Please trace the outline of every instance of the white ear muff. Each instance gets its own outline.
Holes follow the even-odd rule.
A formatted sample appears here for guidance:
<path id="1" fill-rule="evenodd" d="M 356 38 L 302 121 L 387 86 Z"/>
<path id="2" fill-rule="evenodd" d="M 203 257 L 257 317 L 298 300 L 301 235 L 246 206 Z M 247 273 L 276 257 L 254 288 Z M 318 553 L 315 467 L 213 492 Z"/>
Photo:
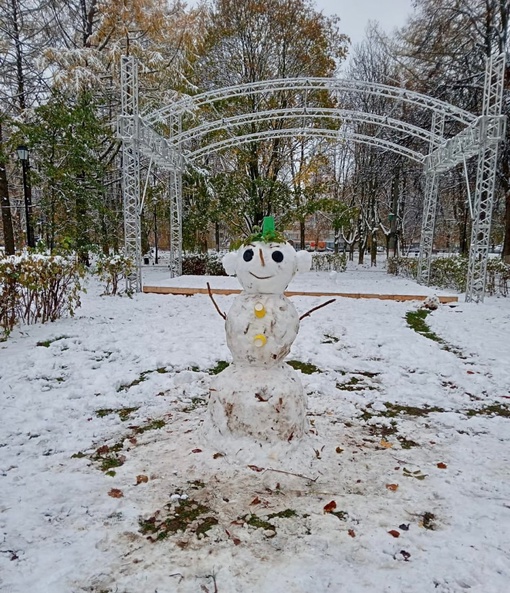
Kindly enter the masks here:
<path id="1" fill-rule="evenodd" d="M 222 259 L 222 264 L 227 275 L 232 276 L 236 274 L 237 252 L 228 252 Z"/>
<path id="2" fill-rule="evenodd" d="M 312 254 L 304 250 L 301 250 L 296 253 L 297 259 L 297 273 L 303 273 L 309 271 L 311 267 L 312 261 Z"/>

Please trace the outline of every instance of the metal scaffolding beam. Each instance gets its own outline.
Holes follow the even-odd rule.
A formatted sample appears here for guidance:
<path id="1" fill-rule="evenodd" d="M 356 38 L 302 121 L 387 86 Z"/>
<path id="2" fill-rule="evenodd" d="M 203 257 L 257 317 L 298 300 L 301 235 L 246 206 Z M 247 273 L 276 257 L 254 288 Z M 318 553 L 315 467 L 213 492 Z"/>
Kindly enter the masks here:
<path id="1" fill-rule="evenodd" d="M 425 160 L 425 185 L 421 235 L 417 277 L 418 282 L 424 284 L 429 284 L 433 249 L 433 243 L 437 210 L 438 193 L 440 180 L 438 171 L 431 167 L 427 167 L 427 160 Z M 432 119 L 431 134 L 431 139 L 429 147 L 429 156 L 435 152 L 444 135 L 445 118 L 445 114 L 435 112 Z"/>
<path id="2" fill-rule="evenodd" d="M 118 132 L 122 140 L 122 189 L 123 197 L 125 254 L 135 262 L 135 270 L 126 280 L 127 284 L 126 289 L 131 292 L 140 292 L 142 288 L 141 267 L 141 251 L 140 206 L 140 163 L 139 140 L 138 91 L 138 70 L 136 60 L 131 56 L 122 56 L 121 63 L 121 92 L 122 114 L 119 124 Z"/>
<path id="3" fill-rule="evenodd" d="M 504 121 L 501 117 L 504 77 L 505 56 L 502 54 L 495 57 L 491 56 L 488 61 L 485 76 L 482 122 L 478 158 L 476 184 L 473 208 L 473 219 L 469 257 L 469 267 L 466 291 L 466 302 L 483 302 L 485 293 L 486 277 L 491 225 L 494 200 L 494 193 L 499 144 L 500 139 L 504 136 Z"/>

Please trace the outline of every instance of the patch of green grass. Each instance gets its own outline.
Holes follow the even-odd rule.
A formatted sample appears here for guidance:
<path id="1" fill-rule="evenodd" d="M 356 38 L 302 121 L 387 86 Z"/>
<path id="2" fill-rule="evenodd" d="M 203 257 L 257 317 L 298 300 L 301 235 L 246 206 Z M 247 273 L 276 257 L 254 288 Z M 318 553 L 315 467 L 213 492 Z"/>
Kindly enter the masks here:
<path id="1" fill-rule="evenodd" d="M 207 535 L 207 533 L 213 526 L 218 524 L 218 519 L 214 517 L 207 517 L 196 526 L 195 532 L 197 536 L 203 535 Z"/>
<path id="2" fill-rule="evenodd" d="M 342 510 L 338 511 L 331 511 L 330 514 L 335 515 L 339 520 L 343 521 L 347 521 L 348 517 L 348 513 L 345 511 L 340 511 Z"/>
<path id="3" fill-rule="evenodd" d="M 276 528 L 274 524 L 270 522 L 271 519 L 278 518 L 291 518 L 297 516 L 297 512 L 292 509 L 286 509 L 275 513 L 270 513 L 267 517 L 263 518 L 258 516 L 254 514 L 246 515 L 241 518 L 246 524 L 257 529 L 261 529 L 265 531 L 273 531 L 276 536 Z"/>
<path id="4" fill-rule="evenodd" d="M 258 529 L 269 530 L 276 532 L 276 527 L 268 521 L 253 514 L 249 515 L 244 515 L 243 519 L 246 523 L 246 524 Z"/>
<path id="5" fill-rule="evenodd" d="M 438 412 L 446 412 L 443 408 L 425 405 L 421 408 L 416 406 L 410 406 L 387 402 L 383 403 L 387 409 L 386 411 L 379 412 L 375 415 L 387 417 L 396 417 L 400 415 L 405 415 L 419 417 L 423 417 L 427 416 L 431 413 Z"/>
<path id="6" fill-rule="evenodd" d="M 403 470 L 403 476 L 407 477 L 411 477 L 419 480 L 423 480 L 425 479 L 427 475 L 422 473 L 421 470 L 419 470 L 411 471 L 404 467 Z"/>
<path id="7" fill-rule="evenodd" d="M 466 411 L 466 416 L 471 417 L 480 415 L 493 416 L 497 416 L 501 417 L 510 418 L 510 407 L 503 404 L 496 403 L 480 408 L 474 409 L 470 409 Z"/>
<path id="8" fill-rule="evenodd" d="M 199 397 L 193 397 L 191 400 L 191 404 L 183 409 L 182 411 L 186 413 L 188 413 L 195 410 L 200 407 L 207 405 L 207 401 L 205 398 Z"/>
<path id="9" fill-rule="evenodd" d="M 122 466 L 125 461 L 125 456 L 119 454 L 124 448 L 124 443 L 125 439 L 129 439 L 134 445 L 137 441 L 133 439 L 134 436 L 152 430 L 160 429 L 166 425 L 165 420 L 161 419 L 154 420 L 150 419 L 147 423 L 139 426 L 130 426 L 131 432 L 117 442 L 111 445 L 106 444 L 98 448 L 91 454 L 87 455 L 81 452 L 75 454 L 71 457 L 76 458 L 88 457 L 92 461 L 98 463 L 101 470 L 109 475 L 116 475 L 109 473 L 113 468 Z M 103 416 L 113 413 L 125 413 L 126 417 L 121 420 L 128 419 L 127 416 L 138 408 L 124 408 L 120 410 L 108 409 L 99 410 Z"/>
<path id="10" fill-rule="evenodd" d="M 218 374 L 227 368 L 230 364 L 230 363 L 226 361 L 221 360 L 217 362 L 217 363 L 214 367 L 210 368 L 207 372 L 212 375 L 216 375 Z"/>
<path id="11" fill-rule="evenodd" d="M 466 357 L 461 350 L 448 343 L 434 332 L 433 332 L 425 321 L 426 317 L 433 312 L 426 309 L 420 309 L 415 311 L 410 311 L 406 313 L 406 320 L 409 326 L 421 335 L 440 344 L 443 350 L 450 352 L 458 357 L 462 359 L 466 359 Z"/>
<path id="12" fill-rule="evenodd" d="M 69 338 L 69 336 L 64 335 L 55 338 L 42 341 L 36 343 L 36 346 L 42 347 L 46 347 L 47 348 L 53 343 L 60 340 Z"/>
<path id="13" fill-rule="evenodd" d="M 147 424 L 131 428 L 135 434 L 141 434 L 150 430 L 155 430 L 163 428 L 166 424 L 165 420 L 159 419 L 154 420 L 150 420 Z"/>
<path id="14" fill-rule="evenodd" d="M 322 373 L 322 370 L 315 365 L 311 363 L 306 363 L 301 361 L 295 360 L 290 360 L 286 363 L 296 370 L 298 370 L 305 374 L 309 375 L 315 373 Z"/>
<path id="15" fill-rule="evenodd" d="M 107 416 L 111 414 L 117 413 L 121 421 L 127 421 L 130 417 L 131 414 L 139 409 L 139 407 L 130 407 L 126 408 L 113 409 L 107 408 L 96 410 L 95 414 L 97 417 L 102 418 Z"/>
<path id="16" fill-rule="evenodd" d="M 117 390 L 117 392 L 126 391 L 132 387 L 139 385 L 143 381 L 147 380 L 147 375 L 153 373 L 157 373 L 161 374 L 169 372 L 165 367 L 158 367 L 160 368 L 148 370 L 140 373 L 139 377 L 128 384 L 122 384 Z"/>
<path id="17" fill-rule="evenodd" d="M 432 312 L 426 309 L 419 309 L 415 311 L 410 311 L 406 313 L 406 320 L 409 326 L 415 331 L 421 335 L 429 339 L 437 342 L 442 344 L 445 342 L 438 335 L 433 332 L 425 321 L 426 317 Z"/>
<path id="18" fill-rule="evenodd" d="M 354 376 L 347 381 L 343 383 L 337 383 L 335 388 L 345 391 L 350 391 L 350 392 L 362 390 L 376 390 L 375 386 L 364 384 L 360 385 L 364 380 L 358 377 Z"/>
<path id="19" fill-rule="evenodd" d="M 297 516 L 297 514 L 295 510 L 291 509 L 286 509 L 277 513 L 270 514 L 268 515 L 268 519 L 277 518 L 289 518 Z"/>
<path id="20" fill-rule="evenodd" d="M 397 438 L 401 445 L 402 449 L 409 449 L 421 446 L 416 442 L 410 439 L 405 438 L 405 437 L 398 435 Z"/>
<path id="21" fill-rule="evenodd" d="M 396 421 L 391 421 L 389 425 L 381 424 L 371 424 L 367 426 L 370 435 L 379 437 L 384 438 L 397 434 L 398 431 Z"/>
<path id="22" fill-rule="evenodd" d="M 199 480 L 195 480 L 193 481 L 188 483 L 191 489 L 197 490 L 200 489 L 205 488 L 206 484 L 203 481 Z"/>
<path id="23" fill-rule="evenodd" d="M 218 524 L 218 520 L 213 516 L 208 516 L 201 519 L 199 523 L 192 525 L 200 518 L 210 513 L 211 509 L 200 503 L 192 499 L 181 500 L 180 500 L 177 506 L 170 504 L 166 507 L 169 512 L 165 518 L 161 518 L 161 514 L 159 511 L 149 518 L 139 520 L 140 532 L 145 535 L 149 535 L 148 539 L 153 542 L 163 540 L 169 536 L 179 532 L 184 532 L 191 528 L 197 535 L 205 535 L 214 525 Z"/>

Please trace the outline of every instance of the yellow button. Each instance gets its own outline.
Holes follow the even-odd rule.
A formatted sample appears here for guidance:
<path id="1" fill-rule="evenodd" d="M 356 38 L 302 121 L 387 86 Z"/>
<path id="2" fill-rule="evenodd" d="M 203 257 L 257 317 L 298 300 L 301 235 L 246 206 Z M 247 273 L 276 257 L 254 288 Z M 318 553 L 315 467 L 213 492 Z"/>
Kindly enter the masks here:
<path id="1" fill-rule="evenodd" d="M 266 311 L 262 303 L 256 303 L 254 308 L 255 314 L 256 317 L 261 318 L 265 316 L 266 312 Z"/>
<path id="2" fill-rule="evenodd" d="M 267 339 L 263 334 L 259 334 L 254 337 L 254 345 L 257 347 L 261 347 L 265 345 L 267 341 Z"/>

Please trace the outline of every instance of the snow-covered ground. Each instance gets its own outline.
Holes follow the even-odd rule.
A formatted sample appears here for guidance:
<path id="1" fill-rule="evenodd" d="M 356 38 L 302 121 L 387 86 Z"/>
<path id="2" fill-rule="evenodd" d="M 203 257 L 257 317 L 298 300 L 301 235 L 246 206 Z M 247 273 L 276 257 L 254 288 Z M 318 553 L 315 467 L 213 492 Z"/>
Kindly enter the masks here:
<path id="1" fill-rule="evenodd" d="M 507 593 L 510 584 L 510 301 L 490 297 L 482 304 L 443 305 L 425 320 L 444 342 L 435 342 L 415 332 L 406 322 L 406 312 L 416 310 L 421 303 L 340 298 L 304 319 L 288 360 L 312 364 L 301 376 L 308 398 L 310 433 L 301 444 L 292 443 L 287 455 L 261 461 L 258 449 L 241 442 L 239 455 L 223 455 L 227 443 L 207 441 L 203 429 L 211 371 L 219 362 L 232 360 L 225 341 L 224 324 L 206 294 L 189 297 L 139 294 L 132 298 L 100 297 L 101 289 L 92 281 L 75 318 L 16 330 L 0 347 L 0 592 L 5 593 L 253 593 Z M 361 269 L 336 275 L 312 273 L 296 277 L 290 289 L 319 289 L 330 292 L 424 293 L 424 288 L 376 270 Z M 300 314 L 325 301 L 323 297 L 292 297 Z M 227 311 L 235 296 L 216 296 L 219 307 Z M 212 286 L 224 286 L 230 279 L 208 278 Z M 148 272 L 147 284 L 164 272 L 155 270 Z"/>

